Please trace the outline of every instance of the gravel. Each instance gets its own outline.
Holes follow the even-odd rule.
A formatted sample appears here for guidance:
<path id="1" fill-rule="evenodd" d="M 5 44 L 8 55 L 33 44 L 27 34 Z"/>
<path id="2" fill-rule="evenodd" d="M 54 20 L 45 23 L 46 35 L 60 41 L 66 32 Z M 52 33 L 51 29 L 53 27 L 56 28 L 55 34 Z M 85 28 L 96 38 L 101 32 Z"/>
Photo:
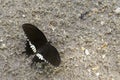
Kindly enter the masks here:
<path id="1" fill-rule="evenodd" d="M 120 14 L 120 0 L 0 0 L 0 80 L 120 80 Z M 56 68 L 47 63 L 42 69 L 41 66 L 43 64 L 37 64 L 35 69 L 30 67 L 32 56 L 28 58 L 22 53 L 25 49 L 25 41 L 26 41 L 24 33 L 21 26 L 25 23 L 30 23 L 36 25 L 39 29 L 43 31 L 49 41 L 52 41 L 52 45 L 54 45 L 58 50 L 60 54 L 62 61 L 60 66 Z"/>

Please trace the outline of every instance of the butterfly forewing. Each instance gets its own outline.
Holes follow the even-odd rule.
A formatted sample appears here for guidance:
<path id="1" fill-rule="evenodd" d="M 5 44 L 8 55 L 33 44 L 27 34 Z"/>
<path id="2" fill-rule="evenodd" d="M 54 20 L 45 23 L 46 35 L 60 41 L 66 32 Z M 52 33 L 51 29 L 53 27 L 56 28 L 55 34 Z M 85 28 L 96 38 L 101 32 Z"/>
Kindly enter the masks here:
<path id="1" fill-rule="evenodd" d="M 22 26 L 25 33 L 30 42 L 34 45 L 35 45 L 36 48 L 39 48 L 47 43 L 47 40 L 45 36 L 38 28 L 31 24 L 27 23 L 25 24 L 22 25 Z"/>
<path id="2" fill-rule="evenodd" d="M 33 50 L 32 50 L 28 41 L 27 40 L 25 45 L 26 45 L 25 49 L 26 49 L 25 53 L 27 54 L 27 57 L 32 56 L 30 55 L 34 54 Z"/>

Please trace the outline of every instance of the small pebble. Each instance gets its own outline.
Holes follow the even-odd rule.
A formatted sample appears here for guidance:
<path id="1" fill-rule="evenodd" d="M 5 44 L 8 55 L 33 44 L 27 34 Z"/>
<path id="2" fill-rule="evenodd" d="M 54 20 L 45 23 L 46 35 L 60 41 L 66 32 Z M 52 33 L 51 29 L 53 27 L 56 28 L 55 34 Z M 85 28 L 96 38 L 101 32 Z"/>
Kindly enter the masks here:
<path id="1" fill-rule="evenodd" d="M 96 73 L 96 76 L 99 76 L 100 74 L 101 73 Z"/>
<path id="2" fill-rule="evenodd" d="M 86 49 L 83 47 L 81 47 L 81 50 L 84 51 Z"/>
<path id="3" fill-rule="evenodd" d="M 80 65 L 76 64 L 75 63 L 75 67 L 78 67 Z"/>
<path id="4" fill-rule="evenodd" d="M 120 14 L 120 7 L 119 7 L 114 10 L 114 11 L 116 14 Z"/>
<path id="5" fill-rule="evenodd" d="M 108 45 L 106 42 L 102 44 L 101 48 L 106 48 Z"/>
<path id="6" fill-rule="evenodd" d="M 1 40 L 0 38 L 0 42 L 3 42 L 2 38 Z"/>
<path id="7" fill-rule="evenodd" d="M 23 13 L 22 17 L 25 18 L 26 17 Z"/>
<path id="8" fill-rule="evenodd" d="M 52 31 L 54 32 L 56 28 L 55 27 L 51 27 Z"/>
<path id="9" fill-rule="evenodd" d="M 101 15 L 99 16 L 103 18 L 104 16 L 105 15 Z"/>
<path id="10" fill-rule="evenodd" d="M 97 13 L 100 11 L 96 8 L 94 8 L 93 7 L 92 12 Z"/>
<path id="11" fill-rule="evenodd" d="M 111 80 L 116 80 L 113 78 L 111 78 Z"/>
<path id="12" fill-rule="evenodd" d="M 3 49 L 7 48 L 6 47 L 5 43 L 4 45 L 3 43 L 0 48 Z"/>
<path id="13" fill-rule="evenodd" d="M 8 21 L 11 23 L 14 21 L 10 20 Z"/>
<path id="14" fill-rule="evenodd" d="M 107 55 L 102 55 L 103 60 L 106 56 Z"/>
<path id="15" fill-rule="evenodd" d="M 84 52 L 87 56 L 88 55 L 90 54 L 88 50 L 86 49 L 85 48 Z"/>
<path id="16" fill-rule="evenodd" d="M 101 25 L 104 25 L 106 23 L 103 21 L 101 21 Z"/>
<path id="17" fill-rule="evenodd" d="M 89 72 L 91 72 L 91 69 L 86 70 Z"/>
<path id="18" fill-rule="evenodd" d="M 97 71 L 99 68 L 99 66 L 95 66 L 91 69 L 94 71 Z"/>

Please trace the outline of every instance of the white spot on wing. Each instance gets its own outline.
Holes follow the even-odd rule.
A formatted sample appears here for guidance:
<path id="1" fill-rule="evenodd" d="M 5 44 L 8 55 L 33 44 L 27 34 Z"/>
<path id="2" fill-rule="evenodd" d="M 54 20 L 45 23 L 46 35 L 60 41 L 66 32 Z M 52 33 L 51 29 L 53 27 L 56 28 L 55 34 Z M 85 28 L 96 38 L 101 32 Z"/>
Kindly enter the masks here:
<path id="1" fill-rule="evenodd" d="M 33 51 L 35 54 L 36 52 L 37 51 L 35 46 L 27 39 L 29 43 L 30 47 Z"/>
<path id="2" fill-rule="evenodd" d="M 41 54 L 37 53 L 36 56 L 40 59 L 45 61 L 46 62 L 47 62 Z"/>
<path id="3" fill-rule="evenodd" d="M 36 55 L 39 59 L 44 60 L 43 56 L 41 54 L 37 53 Z"/>

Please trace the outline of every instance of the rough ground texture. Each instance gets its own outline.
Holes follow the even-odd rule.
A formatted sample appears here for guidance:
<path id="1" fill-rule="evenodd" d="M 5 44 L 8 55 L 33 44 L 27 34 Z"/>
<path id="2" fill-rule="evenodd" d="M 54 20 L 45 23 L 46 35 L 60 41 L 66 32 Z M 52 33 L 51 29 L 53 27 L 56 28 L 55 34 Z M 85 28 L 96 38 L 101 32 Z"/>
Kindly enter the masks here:
<path id="1" fill-rule="evenodd" d="M 120 80 L 120 0 L 0 0 L 0 80 Z M 35 25 L 44 32 L 48 40 L 52 41 L 52 45 L 56 47 L 60 53 L 62 61 L 60 66 L 56 68 L 50 65 L 46 65 L 44 69 L 41 68 L 41 64 L 37 64 L 37 68 L 31 68 L 30 66 L 32 57 L 26 58 L 26 56 L 22 53 L 25 49 L 25 42 L 26 38 L 23 31 L 21 26 L 25 23 L 31 23 Z"/>

